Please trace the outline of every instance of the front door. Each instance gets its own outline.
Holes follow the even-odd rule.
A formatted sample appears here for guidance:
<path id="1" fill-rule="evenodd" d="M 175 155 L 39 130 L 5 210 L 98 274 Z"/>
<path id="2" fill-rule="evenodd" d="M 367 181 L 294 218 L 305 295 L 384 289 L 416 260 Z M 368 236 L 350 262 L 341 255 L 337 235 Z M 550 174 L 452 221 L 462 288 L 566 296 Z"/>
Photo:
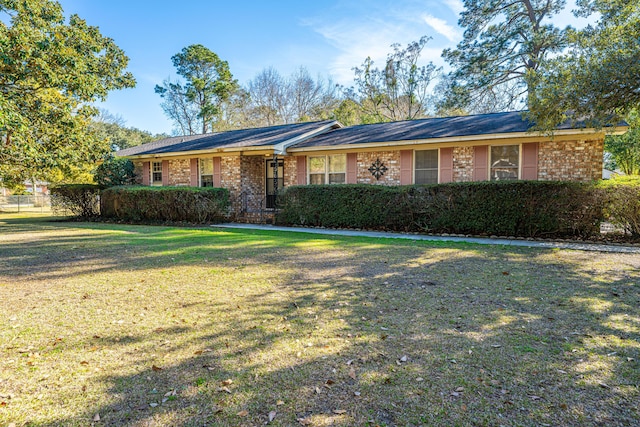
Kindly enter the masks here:
<path id="1" fill-rule="evenodd" d="M 277 186 L 277 191 L 281 191 L 284 186 L 284 162 L 281 158 L 277 160 L 277 171 L 276 168 L 276 161 L 270 159 L 266 161 L 266 209 L 274 209 L 276 205 L 276 184 Z"/>

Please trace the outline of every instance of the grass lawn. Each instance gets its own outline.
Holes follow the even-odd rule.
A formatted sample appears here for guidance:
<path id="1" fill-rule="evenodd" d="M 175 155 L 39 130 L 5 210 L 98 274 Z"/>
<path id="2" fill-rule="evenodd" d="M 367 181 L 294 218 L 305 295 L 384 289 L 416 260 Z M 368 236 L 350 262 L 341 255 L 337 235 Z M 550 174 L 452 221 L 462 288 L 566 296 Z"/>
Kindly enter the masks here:
<path id="1" fill-rule="evenodd" d="M 47 217 L 1 214 L 0 219 L 0 426 L 110 425 L 115 426 L 301 426 L 593 426 L 640 425 L 640 256 L 634 255 L 339 237 L 286 233 L 84 223 L 49 222 Z"/>

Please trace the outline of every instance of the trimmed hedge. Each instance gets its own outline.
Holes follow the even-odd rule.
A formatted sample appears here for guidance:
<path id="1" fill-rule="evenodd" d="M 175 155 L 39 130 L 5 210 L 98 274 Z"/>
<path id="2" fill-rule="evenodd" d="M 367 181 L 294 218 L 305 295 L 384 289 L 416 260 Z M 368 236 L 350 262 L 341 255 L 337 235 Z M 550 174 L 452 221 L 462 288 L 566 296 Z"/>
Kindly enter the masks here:
<path id="1" fill-rule="evenodd" d="M 72 215 L 84 218 L 90 218 L 100 216 L 100 193 L 102 188 L 98 185 L 88 184 L 68 184 L 66 185 L 59 185 L 51 188 L 51 205 L 54 212 L 70 212 Z"/>
<path id="2" fill-rule="evenodd" d="M 216 222 L 223 221 L 228 215 L 230 203 L 228 190 L 220 188 L 127 186 L 110 187 L 103 191 L 101 197 L 101 213 L 103 217 L 114 218 L 131 221 L 170 221 L 174 222 L 183 221 L 195 223 Z"/>
<path id="3" fill-rule="evenodd" d="M 605 207 L 604 211 L 605 217 L 608 221 L 624 230 L 627 233 L 636 238 L 640 238 L 640 177 L 636 176 L 630 176 L 626 177 L 617 177 L 610 180 L 602 181 L 597 185 L 605 192 Z"/>
<path id="4" fill-rule="evenodd" d="M 455 183 L 435 185 L 394 187 L 365 185 L 307 186 L 288 187 L 280 197 L 279 204 L 282 208 L 277 217 L 278 224 L 429 232 L 440 233 L 534 237 L 587 237 L 599 234 L 599 226 L 603 219 L 603 193 L 592 184 L 564 182 L 518 181 L 504 182 L 492 182 Z"/>

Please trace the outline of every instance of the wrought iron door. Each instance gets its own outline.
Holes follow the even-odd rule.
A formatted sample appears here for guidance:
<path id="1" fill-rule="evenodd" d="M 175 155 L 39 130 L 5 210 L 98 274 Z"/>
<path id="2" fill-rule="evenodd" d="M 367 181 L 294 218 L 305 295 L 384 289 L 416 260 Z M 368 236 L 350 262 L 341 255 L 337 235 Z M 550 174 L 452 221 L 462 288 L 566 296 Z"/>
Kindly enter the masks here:
<path id="1" fill-rule="evenodd" d="M 276 160 L 272 159 L 266 160 L 266 209 L 272 209 L 276 207 L 276 195 L 284 186 L 284 161 L 281 159 L 277 159 L 277 169 L 276 166 Z"/>

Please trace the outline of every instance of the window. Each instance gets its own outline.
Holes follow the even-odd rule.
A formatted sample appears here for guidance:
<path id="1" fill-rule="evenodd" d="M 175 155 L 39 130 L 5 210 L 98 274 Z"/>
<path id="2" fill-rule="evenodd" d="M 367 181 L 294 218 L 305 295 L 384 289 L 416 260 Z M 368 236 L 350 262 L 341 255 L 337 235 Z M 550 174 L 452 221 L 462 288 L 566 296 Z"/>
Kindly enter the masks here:
<path id="1" fill-rule="evenodd" d="M 346 154 L 337 154 L 339 155 L 317 156 L 309 157 L 309 184 L 342 184 L 346 182 Z"/>
<path id="2" fill-rule="evenodd" d="M 490 149 L 490 180 L 517 180 L 519 176 L 519 145 L 507 145 L 503 146 L 492 146 Z"/>
<path id="3" fill-rule="evenodd" d="M 154 185 L 162 185 L 162 162 L 152 162 L 151 175 L 151 184 Z"/>
<path id="4" fill-rule="evenodd" d="M 415 151 L 415 184 L 438 184 L 438 149 L 434 149 L 432 150 L 423 150 Z"/>
<path id="5" fill-rule="evenodd" d="M 210 158 L 206 159 L 199 159 L 200 184 L 201 187 L 213 187 L 213 159 Z"/>

